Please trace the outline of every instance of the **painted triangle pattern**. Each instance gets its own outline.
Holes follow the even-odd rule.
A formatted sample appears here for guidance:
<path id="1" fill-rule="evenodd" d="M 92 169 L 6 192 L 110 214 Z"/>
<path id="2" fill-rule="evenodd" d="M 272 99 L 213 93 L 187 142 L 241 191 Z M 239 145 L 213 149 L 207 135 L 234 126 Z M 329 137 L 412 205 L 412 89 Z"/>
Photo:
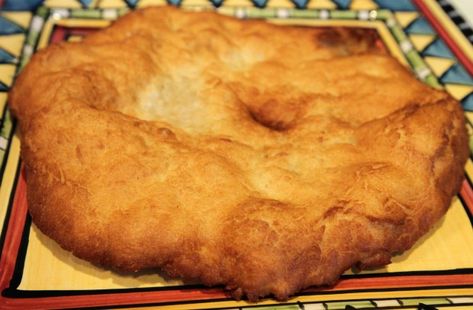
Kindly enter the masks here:
<path id="1" fill-rule="evenodd" d="M 17 62 L 17 58 L 8 52 L 3 49 L 0 48 L 0 63 L 15 63 Z"/>
<path id="2" fill-rule="evenodd" d="M 139 0 L 125 0 L 125 2 L 126 2 L 128 6 L 133 8 L 138 4 Z"/>
<path id="3" fill-rule="evenodd" d="M 44 0 L 11 0 L 9 1 L 0 1 L 1 4 L 3 2 L 2 10 L 3 9 L 7 11 L 23 11 L 34 10 L 39 6 L 40 6 L 43 1 Z"/>
<path id="4" fill-rule="evenodd" d="M 375 5 L 382 9 L 386 9 L 399 12 L 412 12 L 416 11 L 415 5 L 413 4 L 412 0 L 371 0 Z M 44 0 L 4 0 L 3 8 L 12 11 L 14 10 L 19 11 L 23 11 L 34 10 L 44 2 Z M 358 1 L 353 0 L 329 0 L 340 9 L 350 9 L 352 4 Z M 71 2 L 80 3 L 81 6 L 87 8 L 100 6 L 97 4 L 94 5 L 94 0 L 68 0 Z M 140 1 L 141 0 L 120 0 L 128 6 L 132 8 L 137 7 Z M 298 0 L 293 2 L 296 6 L 301 8 L 306 7 L 309 1 L 316 1 L 314 0 Z M 216 6 L 221 6 L 224 0 L 208 0 Z M 174 4 L 181 4 L 182 0 L 168 0 L 169 3 Z M 256 6 L 261 6 L 260 2 L 264 2 L 262 0 L 257 2 L 253 1 Z M 269 0 L 265 0 L 265 7 Z"/>
<path id="5" fill-rule="evenodd" d="M 421 17 L 419 17 L 409 24 L 406 29 L 405 29 L 408 34 L 432 34 L 430 35 L 436 34 L 435 30 L 431 27 L 429 23 L 425 18 Z"/>
<path id="6" fill-rule="evenodd" d="M 224 1 L 222 0 L 210 0 L 214 6 L 218 8 L 219 7 L 223 4 Z"/>
<path id="7" fill-rule="evenodd" d="M 7 104 L 7 97 L 8 99 L 7 93 L 3 92 L 4 93 L 0 93 L 0 113 L 3 113 L 5 108 Z M 3 133 L 1 129 L 0 130 L 0 136 L 8 137 L 6 136 L 8 135 L 3 135 Z M 1 122 L 3 126 L 2 120 L 0 120 L 0 124 Z M 1 124 L 0 126 L 1 128 Z"/>
<path id="8" fill-rule="evenodd" d="M 416 7 L 414 5 L 411 0 L 375 0 L 379 7 L 395 11 L 416 11 Z"/>
<path id="9" fill-rule="evenodd" d="M 12 85 L 16 70 L 16 66 L 15 64 L 11 64 L 5 63 L 7 64 L 0 64 L 0 81 L 9 88 Z"/>
<path id="10" fill-rule="evenodd" d="M 378 5 L 372 0 L 352 0 L 350 7 L 350 9 L 355 10 L 369 10 L 378 9 Z"/>
<path id="11" fill-rule="evenodd" d="M 430 67 L 437 77 L 438 76 L 442 76 L 446 71 L 450 69 L 453 64 L 455 64 L 455 61 L 451 59 L 445 58 L 426 56 L 424 58 L 425 61 Z"/>
<path id="12" fill-rule="evenodd" d="M 1 16 L 10 21 L 14 23 L 20 27 L 25 30 L 29 28 L 30 23 L 32 16 L 32 12 L 24 12 L 26 11 L 18 12 L 10 12 L 4 11 L 0 13 L 0 17 Z"/>
<path id="13" fill-rule="evenodd" d="M 349 8 L 352 1 L 350 0 L 334 0 L 332 1 L 336 4 L 338 8 L 345 9 Z"/>
<path id="14" fill-rule="evenodd" d="M 473 79 L 464 68 L 464 67 L 457 63 L 451 67 L 441 76 L 441 79 L 442 83 L 447 84 L 456 84 L 473 85 Z"/>
<path id="15" fill-rule="evenodd" d="M 182 0 L 167 0 L 169 4 L 173 5 L 178 6 L 181 4 Z"/>
<path id="16" fill-rule="evenodd" d="M 0 36 L 0 50 L 6 51 L 4 52 L 8 54 L 9 54 L 19 59 L 22 49 L 25 36 L 24 33 L 22 34 L 17 34 L 2 36 Z"/>
<path id="17" fill-rule="evenodd" d="M 455 58 L 451 51 L 450 50 L 442 40 L 437 38 L 434 42 L 429 45 L 422 51 L 422 55 L 427 56 L 435 56 L 445 58 L 453 59 Z"/>
<path id="18" fill-rule="evenodd" d="M 395 12 L 394 14 L 396 18 L 402 27 L 404 28 L 408 26 L 410 24 L 416 19 L 419 18 L 419 13 L 417 12 Z"/>
<path id="19" fill-rule="evenodd" d="M 456 99 L 460 101 L 464 99 L 471 93 L 473 93 L 473 86 L 456 84 L 445 84 L 445 89 Z"/>
<path id="20" fill-rule="evenodd" d="M 372 0 L 372 3 L 381 9 L 387 9 L 396 12 L 415 12 L 416 8 L 412 0 Z M 11 11 L 23 11 L 34 10 L 44 2 L 44 0 L 4 0 L 3 9 Z M 328 0 L 331 2 L 339 9 L 350 9 L 353 4 L 357 2 L 357 0 Z M 79 3 L 83 7 L 87 8 L 100 6 L 100 4 L 93 4 L 94 0 L 70 0 L 68 1 Z M 292 2 L 299 8 L 305 8 L 310 1 L 317 1 L 315 0 L 293 0 Z M 137 7 L 140 1 L 141 0 L 120 0 L 128 6 L 132 8 Z M 264 6 L 268 5 L 268 0 L 252 1 L 258 7 L 262 7 L 262 2 L 266 2 Z M 223 4 L 224 0 L 208 0 L 216 6 L 220 6 Z M 168 3 L 176 5 L 181 4 L 183 0 L 168 0 Z"/>
<path id="21" fill-rule="evenodd" d="M 307 5 L 310 0 L 293 0 L 293 2 L 297 8 L 302 9 L 307 7 Z"/>
<path id="22" fill-rule="evenodd" d="M 0 82 L 0 92 L 5 92 L 9 90 L 9 88 L 6 84 L 1 81 Z"/>
<path id="23" fill-rule="evenodd" d="M 13 22 L 2 16 L 0 16 L 0 35 L 6 35 L 22 33 L 25 31 L 22 27 Z"/>
<path id="24" fill-rule="evenodd" d="M 253 0 L 254 5 L 259 8 L 264 8 L 266 6 L 267 2 L 267 0 Z"/>
<path id="25" fill-rule="evenodd" d="M 436 38 L 436 36 L 432 35 L 416 34 L 412 34 L 408 36 L 410 37 L 409 38 L 418 51 L 422 52 L 425 48 L 431 44 Z"/>
<path id="26" fill-rule="evenodd" d="M 473 111 L 473 92 L 472 92 L 464 98 L 461 102 L 464 109 L 468 111 Z"/>
<path id="27" fill-rule="evenodd" d="M 88 7 L 89 7 L 92 2 L 92 0 L 79 0 L 79 2 L 83 5 L 81 6 Z"/>

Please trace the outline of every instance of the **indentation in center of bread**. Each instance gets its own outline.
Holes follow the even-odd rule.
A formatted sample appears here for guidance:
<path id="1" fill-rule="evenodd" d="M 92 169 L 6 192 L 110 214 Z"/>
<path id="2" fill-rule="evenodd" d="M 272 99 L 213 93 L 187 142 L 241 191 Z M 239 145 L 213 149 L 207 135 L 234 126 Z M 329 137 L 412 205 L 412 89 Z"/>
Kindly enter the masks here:
<path id="1" fill-rule="evenodd" d="M 204 77 L 205 73 L 200 70 L 176 73 L 172 76 L 165 76 L 151 81 L 139 95 L 139 103 L 132 115 L 143 120 L 158 121 L 170 124 L 189 133 L 200 134 L 227 134 L 218 130 L 218 123 L 232 122 L 232 120 L 243 120 L 276 131 L 282 131 L 292 128 L 303 113 L 306 99 L 301 97 L 292 97 L 295 92 L 297 96 L 297 89 L 288 92 L 282 87 L 267 90 L 261 85 L 250 87 L 232 82 L 223 81 L 217 77 Z M 216 93 L 220 94 L 219 99 L 211 99 Z"/>

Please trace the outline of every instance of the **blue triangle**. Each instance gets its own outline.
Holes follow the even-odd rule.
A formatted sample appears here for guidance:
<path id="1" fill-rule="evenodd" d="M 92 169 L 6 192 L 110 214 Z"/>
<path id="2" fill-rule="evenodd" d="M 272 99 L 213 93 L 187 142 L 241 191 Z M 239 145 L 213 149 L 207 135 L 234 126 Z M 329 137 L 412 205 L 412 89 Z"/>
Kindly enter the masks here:
<path id="1" fill-rule="evenodd" d="M 222 0 L 210 0 L 214 6 L 214 7 L 218 7 L 217 8 L 221 6 L 222 5 L 224 1 Z"/>
<path id="2" fill-rule="evenodd" d="M 79 0 L 81 4 L 85 7 L 87 7 L 91 4 L 92 0 Z"/>
<path id="3" fill-rule="evenodd" d="M 306 8 L 307 4 L 310 0 L 293 0 L 294 5 L 295 4 L 298 9 L 302 9 Z"/>
<path id="4" fill-rule="evenodd" d="M 416 7 L 412 4 L 411 0 L 375 0 L 379 7 L 383 9 L 387 9 L 395 11 L 416 11 Z"/>
<path id="5" fill-rule="evenodd" d="M 406 32 L 409 34 L 428 34 L 432 35 L 436 34 L 435 30 L 433 29 L 425 18 L 422 17 L 418 18 L 409 24 L 411 25 L 406 28 Z"/>
<path id="6" fill-rule="evenodd" d="M 0 63 L 14 63 L 16 62 L 16 58 L 12 55 L 6 51 L 0 48 Z"/>
<path id="7" fill-rule="evenodd" d="M 338 7 L 339 8 L 345 9 L 349 8 L 350 5 L 352 0 L 333 0 L 333 1 Z"/>
<path id="8" fill-rule="evenodd" d="M 464 67 L 457 63 L 451 67 L 442 75 L 440 79 L 442 83 L 447 84 L 445 83 L 452 84 L 458 84 L 473 85 L 473 79 L 464 68 Z"/>
<path id="9" fill-rule="evenodd" d="M 182 0 L 167 0 L 168 3 L 172 5 L 179 6 L 181 4 Z"/>
<path id="10" fill-rule="evenodd" d="M 0 92 L 5 92 L 9 91 L 9 87 L 1 81 L 0 82 Z"/>
<path id="11" fill-rule="evenodd" d="M 130 7 L 134 8 L 139 1 L 140 0 L 125 0 L 129 7 Z M 86 0 L 88 1 L 90 0 Z"/>
<path id="12" fill-rule="evenodd" d="M 12 34 L 23 33 L 24 31 L 20 26 L 9 20 L 1 16 L 0 17 L 0 34 L 3 35 L 8 35 Z"/>
<path id="13" fill-rule="evenodd" d="M 264 8 L 266 6 L 267 0 L 253 0 L 254 5 L 259 8 Z"/>
<path id="14" fill-rule="evenodd" d="M 422 55 L 425 56 L 432 56 L 445 58 L 454 59 L 454 56 L 450 50 L 443 42 L 441 39 L 437 39 L 429 45 L 422 51 Z"/>
<path id="15" fill-rule="evenodd" d="M 44 1 L 42 0 L 15 0 L 13 1 L 4 1 L 4 3 L 2 7 L 2 10 L 9 11 L 33 11 Z"/>
<path id="16" fill-rule="evenodd" d="M 473 93 L 470 93 L 470 94 L 464 97 L 461 102 L 464 109 L 470 112 L 473 112 Z"/>

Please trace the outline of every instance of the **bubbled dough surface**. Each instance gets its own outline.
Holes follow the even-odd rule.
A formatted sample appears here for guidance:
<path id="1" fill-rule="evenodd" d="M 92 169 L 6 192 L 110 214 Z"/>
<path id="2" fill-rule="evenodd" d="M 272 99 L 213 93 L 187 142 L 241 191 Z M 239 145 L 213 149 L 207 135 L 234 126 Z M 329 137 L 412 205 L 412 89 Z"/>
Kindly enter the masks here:
<path id="1" fill-rule="evenodd" d="M 310 285 L 332 284 L 350 266 L 372 267 L 388 263 L 391 255 L 406 250 L 444 214 L 462 179 L 462 169 L 467 155 L 465 130 L 460 105 L 445 93 L 424 86 L 392 58 L 375 50 L 371 39 L 354 31 L 282 27 L 254 21 L 243 22 L 209 13 L 187 13 L 171 8 L 153 8 L 130 13 L 110 28 L 87 37 L 83 43 L 60 43 L 38 53 L 20 76 L 10 96 L 10 105 L 20 122 L 23 157 L 27 174 L 29 207 L 34 221 L 42 231 L 79 257 L 119 270 L 163 269 L 172 276 L 195 279 L 209 285 L 224 284 L 237 298 L 244 295 L 253 300 L 271 294 L 280 300 Z"/>

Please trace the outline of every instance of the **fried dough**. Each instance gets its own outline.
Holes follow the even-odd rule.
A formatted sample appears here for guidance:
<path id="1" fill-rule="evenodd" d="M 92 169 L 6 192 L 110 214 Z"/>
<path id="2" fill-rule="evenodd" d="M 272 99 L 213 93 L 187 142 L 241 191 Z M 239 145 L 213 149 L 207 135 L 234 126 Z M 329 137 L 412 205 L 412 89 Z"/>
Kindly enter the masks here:
<path id="1" fill-rule="evenodd" d="M 344 271 L 353 266 L 365 268 L 389 264 L 391 256 L 409 249 L 447 210 L 461 183 L 468 150 L 463 113 L 459 103 L 444 92 L 430 88 L 419 81 L 395 59 L 376 48 L 372 34 L 356 30 L 279 26 L 260 21 L 242 21 L 208 12 L 192 13 L 169 7 L 140 9 L 118 20 L 111 27 L 88 36 L 82 43 L 57 43 L 38 52 L 17 79 L 8 101 L 20 124 L 22 155 L 26 171 L 29 212 L 38 228 L 76 256 L 99 265 L 125 271 L 159 268 L 173 277 L 196 280 L 206 285 L 223 285 L 236 297 L 254 300 L 270 295 L 281 300 L 309 286 L 333 285 Z"/>

